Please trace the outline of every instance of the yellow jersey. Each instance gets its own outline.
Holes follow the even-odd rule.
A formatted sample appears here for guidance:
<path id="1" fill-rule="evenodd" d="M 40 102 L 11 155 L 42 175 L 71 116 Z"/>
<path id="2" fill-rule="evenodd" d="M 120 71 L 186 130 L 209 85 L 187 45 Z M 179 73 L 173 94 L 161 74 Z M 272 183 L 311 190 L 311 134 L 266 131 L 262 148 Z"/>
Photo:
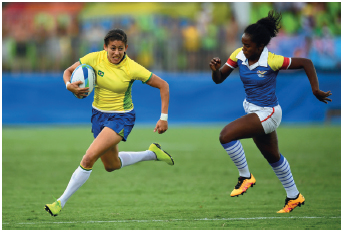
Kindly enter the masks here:
<path id="1" fill-rule="evenodd" d="M 124 58 L 119 64 L 110 63 L 107 57 L 107 51 L 103 50 L 98 52 L 89 53 L 80 59 L 80 63 L 90 65 L 94 70 L 96 74 L 96 83 L 94 91 L 94 100 L 92 106 L 96 109 L 103 112 L 129 112 L 134 108 L 131 92 L 133 83 L 135 80 L 139 80 L 145 83 L 152 77 L 152 73 L 145 68 L 129 58 L 125 53 Z"/>

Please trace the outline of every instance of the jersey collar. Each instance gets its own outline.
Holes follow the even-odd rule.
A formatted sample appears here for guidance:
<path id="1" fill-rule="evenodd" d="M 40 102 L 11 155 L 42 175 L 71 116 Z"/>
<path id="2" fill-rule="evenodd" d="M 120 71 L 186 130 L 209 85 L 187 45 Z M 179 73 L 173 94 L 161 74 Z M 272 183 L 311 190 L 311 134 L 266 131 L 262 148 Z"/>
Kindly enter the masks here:
<path id="1" fill-rule="evenodd" d="M 123 61 L 126 57 L 127 55 L 125 51 L 124 54 L 124 55 L 120 62 L 118 63 L 118 65 L 122 63 L 121 62 L 123 62 Z"/>
<path id="2" fill-rule="evenodd" d="M 268 65 L 268 50 L 266 46 L 265 46 L 258 61 L 250 66 L 248 64 L 248 60 L 243 53 L 243 51 L 241 50 L 236 57 L 237 58 L 241 60 L 243 65 L 245 65 L 251 70 L 252 70 L 259 66 L 267 67 Z"/>
<path id="3" fill-rule="evenodd" d="M 127 56 L 126 52 L 125 52 L 123 57 L 119 63 L 118 64 L 114 64 L 109 61 L 107 57 L 106 59 L 107 63 L 111 65 L 111 66 L 118 67 L 122 66 L 122 65 L 125 61 L 127 57 Z"/>

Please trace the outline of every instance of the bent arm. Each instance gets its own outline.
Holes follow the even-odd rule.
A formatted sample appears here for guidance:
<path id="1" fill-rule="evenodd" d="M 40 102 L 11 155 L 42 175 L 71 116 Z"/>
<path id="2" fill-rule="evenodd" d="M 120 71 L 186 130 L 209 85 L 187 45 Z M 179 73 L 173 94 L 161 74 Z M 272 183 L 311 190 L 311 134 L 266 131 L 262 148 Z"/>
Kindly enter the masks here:
<path id="1" fill-rule="evenodd" d="M 73 72 L 81 63 L 78 61 L 71 66 L 66 69 L 63 74 L 63 80 L 66 85 L 66 89 L 77 95 L 78 98 L 80 98 L 80 96 L 87 96 L 86 92 L 87 93 L 89 88 L 80 88 L 79 85 L 82 84 L 82 81 L 79 81 L 67 84 L 67 83 L 71 81 L 71 76 Z"/>
<path id="2" fill-rule="evenodd" d="M 167 82 L 156 75 L 154 74 L 152 74 L 152 76 L 148 82 L 147 83 L 147 84 L 160 90 L 161 102 L 161 113 L 164 114 L 168 114 L 169 100 L 169 86 Z M 168 126 L 167 119 L 160 119 L 157 123 L 155 129 L 154 127 L 154 132 L 158 131 L 159 134 L 164 133 L 168 128 Z"/>
<path id="3" fill-rule="evenodd" d="M 332 101 L 331 99 L 327 98 L 328 96 L 332 95 L 331 91 L 324 92 L 319 89 L 319 84 L 318 79 L 315 68 L 312 61 L 310 59 L 302 58 L 298 58 L 294 57 L 296 58 L 291 58 L 291 63 L 288 69 L 304 69 L 307 76 L 309 80 L 312 90 L 313 94 L 315 95 L 317 99 L 327 104 L 327 101 Z"/>
<path id="4" fill-rule="evenodd" d="M 222 83 L 231 73 L 233 70 L 232 68 L 225 64 L 221 67 L 221 60 L 217 57 L 212 59 L 209 65 L 211 70 L 212 70 L 212 78 L 215 83 L 218 84 Z"/>
<path id="5" fill-rule="evenodd" d="M 147 83 L 147 84 L 160 90 L 161 102 L 161 113 L 168 114 L 169 98 L 169 86 L 167 82 L 156 75 L 154 74 L 152 74 L 152 76 L 148 82 Z"/>
<path id="6" fill-rule="evenodd" d="M 319 90 L 319 85 L 317 76 L 315 68 L 311 60 L 310 59 L 302 58 L 291 58 L 291 63 L 289 67 L 289 69 L 304 69 L 307 76 L 310 82 L 311 86 L 313 92 Z"/>
<path id="7" fill-rule="evenodd" d="M 79 61 L 75 62 L 72 66 L 69 67 L 64 71 L 63 78 L 65 85 L 68 81 L 69 83 L 71 79 L 71 76 L 73 72 L 81 63 Z"/>

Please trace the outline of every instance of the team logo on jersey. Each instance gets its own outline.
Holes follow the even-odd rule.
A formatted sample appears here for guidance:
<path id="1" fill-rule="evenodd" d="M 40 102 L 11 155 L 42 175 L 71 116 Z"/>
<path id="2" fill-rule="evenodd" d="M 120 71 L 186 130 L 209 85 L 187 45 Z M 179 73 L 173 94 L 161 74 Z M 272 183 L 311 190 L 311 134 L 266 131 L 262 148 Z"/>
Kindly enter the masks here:
<path id="1" fill-rule="evenodd" d="M 264 76 L 267 71 L 259 71 L 258 69 L 257 74 L 259 77 L 264 77 Z"/>
<path id="2" fill-rule="evenodd" d="M 100 70 L 98 70 L 98 75 L 102 77 L 104 76 L 104 72 L 103 72 Z"/>

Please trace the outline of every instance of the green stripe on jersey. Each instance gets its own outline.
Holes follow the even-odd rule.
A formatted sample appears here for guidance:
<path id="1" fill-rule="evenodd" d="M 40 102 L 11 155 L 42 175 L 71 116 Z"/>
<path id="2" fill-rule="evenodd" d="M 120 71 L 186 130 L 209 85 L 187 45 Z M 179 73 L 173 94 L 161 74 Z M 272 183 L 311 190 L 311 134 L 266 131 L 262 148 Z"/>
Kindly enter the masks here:
<path id="1" fill-rule="evenodd" d="M 146 84 L 151 78 L 153 74 L 151 71 L 151 74 L 149 78 L 144 82 L 142 83 Z"/>
<path id="2" fill-rule="evenodd" d="M 124 110 L 128 110 L 132 108 L 132 101 L 131 94 L 133 82 L 136 80 L 131 80 L 129 84 L 126 93 L 125 91 L 125 96 L 123 102 L 123 106 Z"/>

